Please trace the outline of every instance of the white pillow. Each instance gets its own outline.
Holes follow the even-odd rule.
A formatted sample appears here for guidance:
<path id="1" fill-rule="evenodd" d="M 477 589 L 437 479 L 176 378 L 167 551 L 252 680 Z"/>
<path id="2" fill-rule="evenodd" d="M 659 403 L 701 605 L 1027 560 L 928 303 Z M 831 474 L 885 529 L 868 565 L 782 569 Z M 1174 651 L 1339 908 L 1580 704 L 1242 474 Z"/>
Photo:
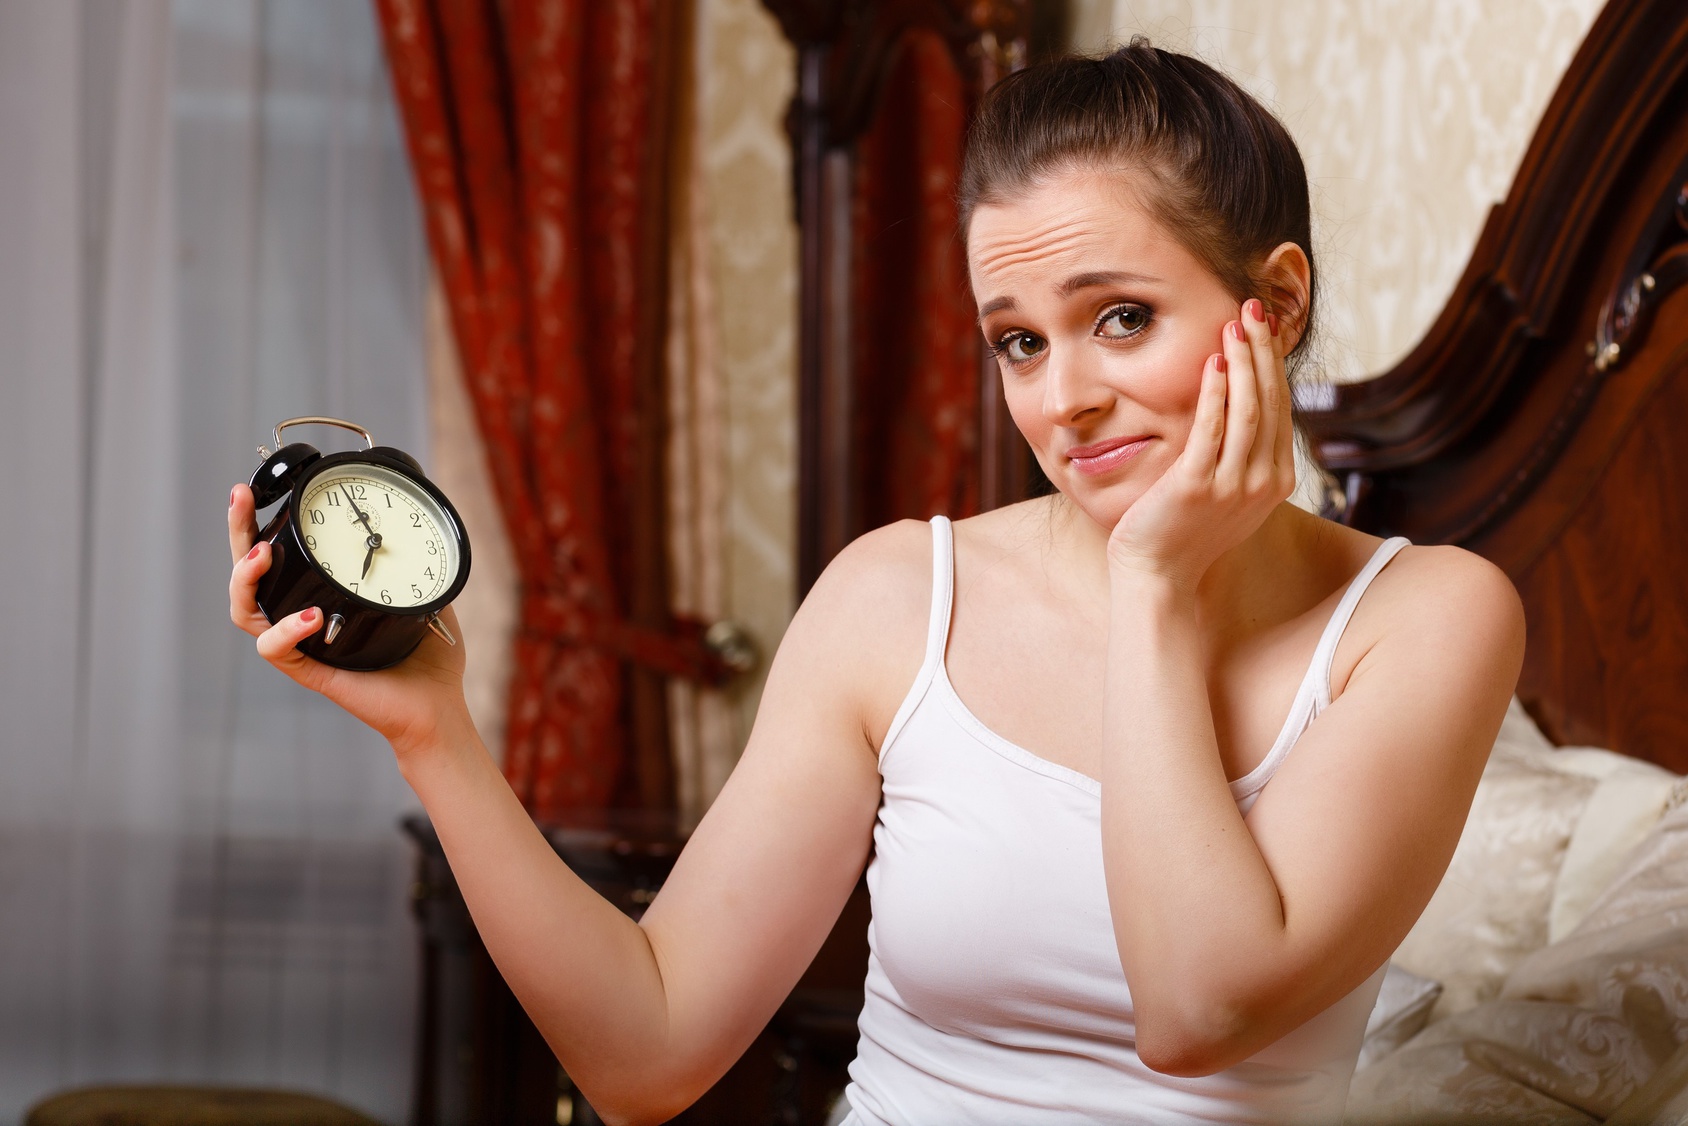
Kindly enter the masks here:
<path id="1" fill-rule="evenodd" d="M 1442 983 L 1445 989 L 1432 1010 L 1432 1021 L 1469 1009 L 1497 992 L 1504 977 L 1521 959 L 1547 942 L 1550 912 L 1560 868 L 1581 814 L 1597 786 L 1595 778 L 1554 768 L 1552 747 L 1515 699 L 1510 707 L 1478 787 L 1469 816 L 1447 873 L 1421 916 L 1392 959 L 1406 970 Z"/>
<path id="2" fill-rule="evenodd" d="M 1597 898 L 1610 886 L 1626 858 L 1658 823 L 1664 811 L 1685 793 L 1684 778 L 1654 764 L 1598 748 L 1566 748 L 1553 753 L 1554 766 L 1595 779 L 1597 784 L 1587 803 L 1568 844 L 1550 908 L 1548 942 L 1556 942 L 1571 932 L 1585 917 Z"/>
<path id="3" fill-rule="evenodd" d="M 1391 962 L 1387 967 L 1377 1000 L 1368 1019 L 1356 1069 L 1360 1070 L 1388 1055 L 1418 1033 L 1428 1021 L 1432 1007 L 1443 990 L 1440 983 L 1418 976 Z"/>
<path id="4" fill-rule="evenodd" d="M 1432 1021 L 1466 1010 L 1497 993 L 1506 974 L 1525 956 L 1572 931 L 1611 882 L 1633 847 L 1650 831 L 1684 784 L 1684 779 L 1656 766 L 1609 751 L 1590 748 L 1555 749 L 1514 697 L 1506 715 L 1450 868 L 1427 908 L 1394 957 L 1405 969 L 1445 984 L 1431 1015 Z"/>
<path id="5" fill-rule="evenodd" d="M 1666 1113 L 1688 1070 L 1680 1056 L 1688 1023 L 1688 803 L 1668 811 L 1625 860 L 1618 874 L 1574 933 L 1523 958 L 1492 1000 L 1428 1028 L 1377 1065 L 1355 1075 L 1345 1119 L 1350 1123 L 1650 1122 L 1680 1124 L 1687 1120 Z"/>

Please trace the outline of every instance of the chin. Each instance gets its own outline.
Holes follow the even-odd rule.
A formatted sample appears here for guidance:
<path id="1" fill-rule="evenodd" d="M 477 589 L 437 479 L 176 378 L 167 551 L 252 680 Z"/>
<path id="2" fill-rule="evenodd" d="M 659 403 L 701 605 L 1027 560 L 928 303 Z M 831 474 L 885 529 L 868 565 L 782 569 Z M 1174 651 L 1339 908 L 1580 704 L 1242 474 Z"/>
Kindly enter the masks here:
<path id="1" fill-rule="evenodd" d="M 1070 475 L 1057 484 L 1060 493 L 1076 508 L 1105 530 L 1111 532 L 1132 504 L 1146 491 L 1134 484 L 1121 481 L 1101 482 L 1081 477 L 1076 480 Z"/>

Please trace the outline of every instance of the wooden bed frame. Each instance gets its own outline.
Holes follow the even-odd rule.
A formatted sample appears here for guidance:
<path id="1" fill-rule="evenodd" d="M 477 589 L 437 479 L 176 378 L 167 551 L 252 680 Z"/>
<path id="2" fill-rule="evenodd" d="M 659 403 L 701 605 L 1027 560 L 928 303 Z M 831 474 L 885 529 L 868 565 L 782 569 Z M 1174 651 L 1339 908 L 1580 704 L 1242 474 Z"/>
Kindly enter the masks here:
<path id="1" fill-rule="evenodd" d="M 1610 0 L 1578 51 L 1535 133 L 1507 199 L 1493 210 L 1454 294 L 1423 340 L 1399 365 L 1372 381 L 1338 387 L 1301 417 L 1316 456 L 1339 482 L 1326 515 L 1375 532 L 1467 547 L 1497 562 L 1515 581 L 1526 605 L 1531 637 L 1518 693 L 1544 730 L 1559 743 L 1604 746 L 1688 773 L 1688 4 L 1681 0 Z M 974 96 L 1037 50 L 1036 13 L 1050 6 L 1020 0 L 765 0 L 799 50 L 799 83 L 790 118 L 803 240 L 799 567 L 804 588 L 837 550 L 867 527 L 859 500 L 862 453 L 851 444 L 850 374 L 840 339 L 850 320 L 847 250 L 852 152 L 898 37 L 914 27 L 935 31 L 949 44 Z M 1024 496 L 1026 452 L 1003 407 L 993 364 L 981 364 L 980 498 L 986 509 Z"/>
<path id="2" fill-rule="evenodd" d="M 1688 5 L 1678 0 L 1612 0 L 1592 27 L 1543 117 L 1507 199 L 1492 211 L 1458 287 L 1425 338 L 1400 364 L 1377 379 L 1334 389 L 1333 402 L 1302 417 L 1318 458 L 1340 482 L 1327 514 L 1378 534 L 1404 534 L 1419 543 L 1457 543 L 1494 561 L 1510 575 L 1524 600 L 1530 634 L 1518 695 L 1555 742 L 1603 746 L 1688 773 Z"/>

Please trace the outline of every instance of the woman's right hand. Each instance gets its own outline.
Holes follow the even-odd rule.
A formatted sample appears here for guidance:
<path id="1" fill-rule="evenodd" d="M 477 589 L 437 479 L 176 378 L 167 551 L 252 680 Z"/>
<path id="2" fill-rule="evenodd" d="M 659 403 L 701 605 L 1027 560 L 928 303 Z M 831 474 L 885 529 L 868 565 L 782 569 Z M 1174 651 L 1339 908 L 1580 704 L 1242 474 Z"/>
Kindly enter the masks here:
<path id="1" fill-rule="evenodd" d="M 271 546 L 258 540 L 254 498 L 248 485 L 238 485 L 231 491 L 227 522 L 233 566 L 229 589 L 231 620 L 255 639 L 259 654 L 298 683 L 330 699 L 388 739 L 401 758 L 434 741 L 441 730 L 469 722 L 462 686 L 465 657 L 463 645 L 449 646 L 429 632 L 415 653 L 393 668 L 372 672 L 356 672 L 333 668 L 299 653 L 297 644 L 323 627 L 322 609 L 312 607 L 271 624 L 256 602 L 256 585 L 271 564 Z M 462 637 L 449 608 L 441 616 L 448 628 Z"/>

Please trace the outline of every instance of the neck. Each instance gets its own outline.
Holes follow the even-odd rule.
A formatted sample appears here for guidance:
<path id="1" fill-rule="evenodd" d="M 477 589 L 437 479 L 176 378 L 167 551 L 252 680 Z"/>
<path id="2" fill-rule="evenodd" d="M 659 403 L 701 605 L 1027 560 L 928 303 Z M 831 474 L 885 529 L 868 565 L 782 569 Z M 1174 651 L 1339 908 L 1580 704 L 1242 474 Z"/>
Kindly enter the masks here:
<path id="1" fill-rule="evenodd" d="M 1247 634 L 1281 617 L 1280 604 L 1293 605 L 1297 599 L 1294 561 L 1306 554 L 1305 537 L 1316 518 L 1287 503 L 1277 506 L 1257 530 L 1216 559 L 1196 587 L 1199 620 L 1215 639 Z M 1073 503 L 1058 495 L 1051 500 L 1059 509 L 1055 517 L 1063 567 L 1084 590 L 1107 592 L 1109 585 L 1106 549 L 1112 529 L 1095 522 Z"/>

